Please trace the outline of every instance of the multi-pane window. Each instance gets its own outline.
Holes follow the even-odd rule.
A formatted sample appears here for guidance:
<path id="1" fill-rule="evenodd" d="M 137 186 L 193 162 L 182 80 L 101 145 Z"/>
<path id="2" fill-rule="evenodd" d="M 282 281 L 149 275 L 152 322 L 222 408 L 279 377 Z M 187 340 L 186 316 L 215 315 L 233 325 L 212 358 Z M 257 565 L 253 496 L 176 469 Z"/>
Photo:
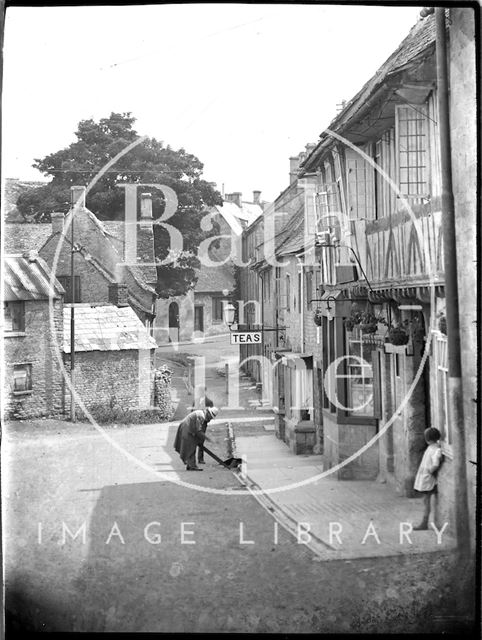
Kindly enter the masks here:
<path id="1" fill-rule="evenodd" d="M 347 178 L 348 200 L 348 215 L 350 219 L 372 219 L 375 217 L 374 180 L 374 169 L 366 159 L 359 153 L 351 149 L 345 149 Z M 369 153 L 371 145 L 362 151 Z"/>
<path id="2" fill-rule="evenodd" d="M 306 308 L 309 310 L 313 309 L 312 308 L 312 303 L 311 301 L 313 297 L 313 272 L 311 271 L 307 271 L 306 274 Z"/>
<path id="3" fill-rule="evenodd" d="M 397 183 L 395 142 L 395 126 L 384 133 L 380 139 L 373 146 L 374 160 L 383 172 L 383 174 L 377 170 L 375 174 L 375 196 L 374 200 L 376 212 L 375 217 L 378 218 L 386 217 L 395 212 L 397 203 L 396 198 L 397 194 L 390 182 L 390 179 Z"/>
<path id="4" fill-rule="evenodd" d="M 8 302 L 4 302 L 4 332 L 25 332 L 25 306 L 23 301 L 10 301 Z"/>
<path id="5" fill-rule="evenodd" d="M 345 404 L 348 415 L 373 417 L 374 413 L 374 395 L 372 358 L 373 352 L 373 345 L 364 343 L 361 334 L 357 332 L 357 336 L 345 331 L 346 335 L 346 397 Z"/>
<path id="6" fill-rule="evenodd" d="M 286 288 L 286 309 L 289 313 L 291 306 L 291 295 L 290 276 L 286 274 L 286 284 L 285 282 Z"/>
<path id="7" fill-rule="evenodd" d="M 428 142 L 425 107 L 421 105 L 416 108 L 409 106 L 397 106 L 396 110 L 397 118 L 398 160 L 399 187 L 402 194 L 409 197 L 418 198 L 429 195 L 429 173 Z"/>
<path id="8" fill-rule="evenodd" d="M 451 426 L 448 419 L 448 371 L 447 348 L 447 336 L 438 332 L 434 332 L 433 337 L 433 354 L 435 377 L 435 392 L 434 396 L 436 421 L 433 423 L 440 431 L 442 435 L 442 439 L 448 444 L 452 443 Z"/>
<path id="9" fill-rule="evenodd" d="M 81 303 L 81 289 L 80 276 L 74 276 L 74 292 L 75 296 L 73 301 L 72 298 L 72 280 L 71 276 L 57 276 L 57 278 L 60 283 L 65 290 L 65 294 L 64 303 Z"/>
<path id="10" fill-rule="evenodd" d="M 32 390 L 32 365 L 28 363 L 24 364 L 14 365 L 13 378 L 13 393 L 22 393 L 27 392 Z"/>
<path id="11" fill-rule="evenodd" d="M 212 297 L 212 306 L 213 322 L 222 322 L 223 318 L 223 298 Z"/>

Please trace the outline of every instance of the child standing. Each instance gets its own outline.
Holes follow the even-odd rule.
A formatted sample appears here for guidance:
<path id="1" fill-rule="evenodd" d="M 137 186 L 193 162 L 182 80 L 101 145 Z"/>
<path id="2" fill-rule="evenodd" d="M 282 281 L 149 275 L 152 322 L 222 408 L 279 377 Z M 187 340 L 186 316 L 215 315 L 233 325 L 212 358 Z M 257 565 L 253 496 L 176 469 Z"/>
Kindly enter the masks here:
<path id="1" fill-rule="evenodd" d="M 414 489 L 423 494 L 424 506 L 424 514 L 421 523 L 413 528 L 413 530 L 427 530 L 431 506 L 431 499 L 437 490 L 437 482 L 436 473 L 440 466 L 442 459 L 442 453 L 439 442 L 441 435 L 438 429 L 434 428 L 427 428 L 424 432 L 424 436 L 428 446 L 425 451 L 415 479 Z"/>

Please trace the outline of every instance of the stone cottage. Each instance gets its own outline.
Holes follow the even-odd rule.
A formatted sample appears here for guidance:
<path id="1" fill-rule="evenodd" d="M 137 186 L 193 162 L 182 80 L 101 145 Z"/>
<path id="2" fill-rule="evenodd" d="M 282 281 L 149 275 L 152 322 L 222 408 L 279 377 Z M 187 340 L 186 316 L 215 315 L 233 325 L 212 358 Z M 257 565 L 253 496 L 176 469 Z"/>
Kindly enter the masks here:
<path id="1" fill-rule="evenodd" d="M 4 255 L 3 296 L 3 337 L 4 355 L 3 378 L 3 416 L 9 418 L 30 418 L 61 414 L 63 402 L 62 391 L 61 352 L 63 345 L 63 288 L 52 275 L 45 261 L 31 251 L 24 254 Z"/>
<path id="2" fill-rule="evenodd" d="M 121 306 L 108 305 L 92 306 L 88 304 L 76 304 L 74 309 L 75 325 L 75 351 L 74 384 L 76 392 L 76 404 L 91 410 L 97 406 L 110 407 L 119 407 L 123 409 L 147 409 L 154 404 L 153 393 L 154 389 L 153 376 L 154 354 L 156 346 L 155 340 L 147 333 L 144 326 L 131 307 L 121 301 Z M 70 321 L 71 305 L 65 305 L 63 312 L 64 317 L 63 346 L 65 369 L 70 374 Z M 70 389 L 64 384 L 65 411 L 70 410 Z"/>

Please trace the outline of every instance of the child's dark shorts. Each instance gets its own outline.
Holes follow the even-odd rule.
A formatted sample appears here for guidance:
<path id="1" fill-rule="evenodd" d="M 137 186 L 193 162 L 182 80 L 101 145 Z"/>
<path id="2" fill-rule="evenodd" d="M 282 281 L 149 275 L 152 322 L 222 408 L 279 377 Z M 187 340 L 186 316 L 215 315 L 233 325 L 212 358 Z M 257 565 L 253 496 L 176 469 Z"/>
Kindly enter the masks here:
<path id="1" fill-rule="evenodd" d="M 428 491 L 424 491 L 416 490 L 414 491 L 421 496 L 428 495 L 437 494 L 437 485 L 435 485 L 434 488 Z"/>

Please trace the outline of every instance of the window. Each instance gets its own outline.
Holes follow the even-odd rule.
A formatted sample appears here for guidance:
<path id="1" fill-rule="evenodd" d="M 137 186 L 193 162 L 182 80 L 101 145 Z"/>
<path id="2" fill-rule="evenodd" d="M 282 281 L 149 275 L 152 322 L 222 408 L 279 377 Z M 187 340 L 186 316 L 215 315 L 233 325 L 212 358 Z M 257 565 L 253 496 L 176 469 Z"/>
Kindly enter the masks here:
<path id="1" fill-rule="evenodd" d="M 264 300 L 268 302 L 269 302 L 271 298 L 271 294 L 270 279 L 271 273 L 270 271 L 266 271 L 262 276 L 263 282 Z"/>
<path id="2" fill-rule="evenodd" d="M 13 393 L 24 393 L 32 391 L 32 364 L 19 364 L 14 366 L 13 383 Z"/>
<path id="3" fill-rule="evenodd" d="M 362 156 L 352 149 L 346 149 L 346 164 L 348 196 L 348 215 L 350 219 L 373 219 L 375 215 L 374 189 L 375 183 L 374 169 Z M 369 155 L 371 145 L 362 151 L 364 151 Z"/>
<path id="4" fill-rule="evenodd" d="M 80 276 L 74 276 L 74 291 L 75 297 L 74 301 L 72 300 L 71 283 L 71 276 L 58 276 L 57 278 L 60 283 L 65 290 L 65 295 L 64 302 L 67 303 L 81 303 L 81 295 Z"/>
<path id="5" fill-rule="evenodd" d="M 443 439 L 447 444 L 451 444 L 452 438 L 450 426 L 448 418 L 448 373 L 447 346 L 447 336 L 438 332 L 434 332 L 433 339 L 433 353 L 435 376 L 435 419 L 434 424 L 440 431 Z"/>
<path id="6" fill-rule="evenodd" d="M 428 147 L 425 110 L 424 106 L 420 106 L 416 109 L 410 106 L 397 106 L 396 111 L 397 116 L 398 180 L 400 191 L 404 196 L 418 198 L 429 194 L 428 157 Z"/>
<path id="7" fill-rule="evenodd" d="M 306 306 L 307 310 L 311 310 L 312 308 L 312 303 L 311 301 L 313 297 L 313 272 L 311 271 L 307 271 L 306 274 Z"/>
<path id="8" fill-rule="evenodd" d="M 4 332 L 25 332 L 25 306 L 23 301 L 16 301 L 14 302 L 4 302 Z"/>
<path id="9" fill-rule="evenodd" d="M 391 180 L 397 183 L 397 176 L 395 162 L 395 128 L 393 127 L 385 132 L 382 136 L 373 146 L 373 156 L 376 163 Z M 374 202 L 376 210 L 376 218 L 380 218 L 388 216 L 396 210 L 397 194 L 385 177 L 378 171 L 376 171 L 375 178 L 375 191 Z"/>
<path id="10" fill-rule="evenodd" d="M 290 276 L 286 274 L 286 309 L 289 313 L 290 309 L 290 299 L 291 293 L 290 280 Z"/>
<path id="11" fill-rule="evenodd" d="M 301 313 L 302 309 L 302 274 L 298 272 L 298 312 Z"/>
<path id="12" fill-rule="evenodd" d="M 212 310 L 213 322 L 222 322 L 223 320 L 223 299 L 221 298 L 213 298 L 212 301 Z"/>
<path id="13" fill-rule="evenodd" d="M 336 397 L 336 380 L 331 376 L 327 375 L 327 369 L 335 359 L 335 320 L 323 316 L 322 323 L 322 337 L 323 381 L 323 387 L 322 391 L 323 399 L 323 408 L 328 410 L 332 413 L 336 413 L 336 406 L 331 400 Z"/>
<path id="14" fill-rule="evenodd" d="M 366 416 L 371 417 L 374 415 L 373 372 L 372 362 L 373 348 L 373 344 L 368 344 L 363 342 L 361 333 L 355 336 L 345 331 L 346 339 L 346 397 L 345 406 L 349 409 L 347 413 L 354 416 Z"/>

